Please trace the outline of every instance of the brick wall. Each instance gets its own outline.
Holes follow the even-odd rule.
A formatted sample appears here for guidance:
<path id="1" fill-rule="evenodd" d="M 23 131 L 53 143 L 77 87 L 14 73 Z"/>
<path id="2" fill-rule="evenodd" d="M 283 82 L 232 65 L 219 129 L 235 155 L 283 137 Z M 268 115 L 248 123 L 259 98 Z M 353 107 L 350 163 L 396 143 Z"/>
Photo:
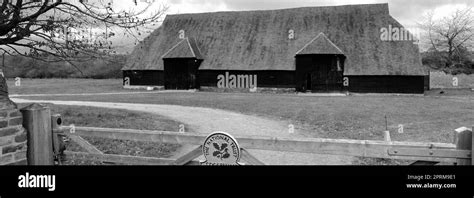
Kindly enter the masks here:
<path id="1" fill-rule="evenodd" d="M 0 165 L 26 165 L 27 163 L 26 157 L 27 149 L 27 134 L 25 130 L 22 126 L 22 115 L 17 106 L 17 105 L 7 98 L 0 101 Z"/>

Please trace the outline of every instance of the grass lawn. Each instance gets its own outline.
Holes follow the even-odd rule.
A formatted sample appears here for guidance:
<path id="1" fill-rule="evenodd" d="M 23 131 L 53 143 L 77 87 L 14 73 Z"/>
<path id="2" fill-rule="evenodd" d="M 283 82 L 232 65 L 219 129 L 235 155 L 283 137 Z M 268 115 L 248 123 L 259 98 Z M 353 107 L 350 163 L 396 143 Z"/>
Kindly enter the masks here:
<path id="1" fill-rule="evenodd" d="M 451 135 L 453 130 L 462 126 L 471 127 L 474 123 L 474 101 L 469 99 L 455 99 L 427 96 L 362 96 L 340 97 L 304 97 L 293 95 L 252 94 L 230 93 L 204 93 L 173 93 L 139 94 L 115 96 L 65 96 L 43 97 L 25 97 L 35 99 L 70 100 L 135 103 L 166 104 L 205 107 L 230 110 L 247 114 L 263 116 L 284 121 L 293 124 L 306 132 L 307 137 L 362 139 L 382 140 L 385 127 L 385 116 L 387 116 L 388 129 L 392 132 L 392 139 L 399 141 L 408 141 L 451 142 Z M 403 134 L 398 133 L 399 125 L 403 125 Z"/>
<path id="2" fill-rule="evenodd" d="M 454 75 L 445 74 L 444 72 L 430 72 L 430 87 L 435 88 L 454 88 L 455 86 L 459 88 L 474 88 L 474 75 L 468 75 L 464 74 Z M 452 83 L 454 79 L 452 78 L 457 78 L 457 85 Z"/>
<path id="3" fill-rule="evenodd" d="M 186 93 L 158 93 L 117 95 L 79 96 L 65 96 L 23 97 L 27 99 L 66 100 L 135 103 L 154 104 L 167 104 L 213 108 L 233 111 L 251 115 L 255 115 L 280 120 L 289 124 L 294 124 L 297 129 L 302 130 L 305 137 L 383 140 L 383 132 L 386 128 L 386 121 L 393 141 L 444 142 L 449 143 L 453 141 L 453 130 L 462 126 L 470 127 L 474 126 L 474 92 L 469 89 L 460 90 L 454 89 L 449 89 L 440 94 L 440 90 L 429 91 L 423 96 L 391 96 L 373 95 L 341 97 L 312 97 L 298 96 L 294 94 L 259 94 L 237 93 L 212 93 L 208 92 Z M 354 164 L 398 164 L 398 162 L 386 161 L 374 161 L 362 159 Z M 67 91 L 76 89 L 75 85 L 65 83 L 61 89 Z M 92 86 L 102 81 L 84 80 L 89 82 L 83 84 L 83 89 L 88 89 L 87 84 Z M 62 93 L 53 91 L 45 85 L 43 93 Z M 123 91 L 120 87 L 121 80 L 115 85 L 110 81 L 108 86 L 116 86 Z M 23 87 L 24 90 L 33 90 L 34 88 Z M 402 126 L 404 133 L 397 133 Z M 10 87 L 14 94 L 16 88 Z M 91 91 L 98 89 L 90 87 Z M 23 94 L 31 94 L 27 92 Z"/>
<path id="4" fill-rule="evenodd" d="M 109 128 L 124 128 L 146 130 L 155 130 L 174 131 L 180 123 L 174 121 L 162 116 L 138 112 L 123 110 L 109 109 L 92 107 L 70 106 L 50 105 L 52 113 L 58 113 L 62 115 L 63 125 L 68 125 L 73 124 L 77 126 L 104 127 Z M 82 137 L 104 153 L 109 154 L 115 154 L 139 156 L 154 157 L 170 157 L 172 153 L 179 149 L 180 145 L 174 144 L 142 142 L 122 140 L 115 140 L 103 138 L 89 137 Z M 77 165 L 83 165 L 102 164 L 101 162 L 97 162 L 78 160 L 72 160 L 66 162 L 66 164 Z M 85 151 L 72 141 L 67 144 L 67 150 L 74 151 Z M 27 104 L 21 104 L 21 108 Z"/>
<path id="5" fill-rule="evenodd" d="M 15 79 L 8 79 L 7 81 L 9 90 L 9 94 L 13 95 L 14 94 L 67 94 L 90 93 L 98 93 L 121 92 L 131 92 L 135 90 L 127 90 L 122 88 L 122 79 L 33 79 L 21 78 L 19 86 L 15 86 Z"/>

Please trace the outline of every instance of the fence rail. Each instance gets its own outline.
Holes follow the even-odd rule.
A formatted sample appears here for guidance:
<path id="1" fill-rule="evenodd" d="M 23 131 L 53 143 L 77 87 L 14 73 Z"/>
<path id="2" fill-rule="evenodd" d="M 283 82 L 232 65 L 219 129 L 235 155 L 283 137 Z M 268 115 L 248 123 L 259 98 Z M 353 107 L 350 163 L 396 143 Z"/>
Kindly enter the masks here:
<path id="1" fill-rule="evenodd" d="M 362 140 L 334 139 L 310 138 L 282 138 L 268 137 L 246 136 L 237 136 L 236 139 L 243 148 L 250 149 L 278 151 L 338 155 L 342 155 L 364 157 L 383 158 L 427 161 L 448 162 L 455 163 L 459 159 L 470 159 L 472 151 L 468 150 L 457 150 L 455 144 L 441 143 L 400 142 L 395 141 L 389 142 L 384 141 Z M 106 128 L 84 127 L 75 127 L 75 133 L 69 135 L 74 135 L 138 141 L 144 141 L 160 143 L 169 143 L 199 145 L 203 143 L 208 134 L 184 133 L 174 132 L 143 130 Z M 72 127 L 64 126 L 57 130 L 68 133 Z"/>
<path id="2" fill-rule="evenodd" d="M 174 165 L 199 164 L 199 162 L 193 160 L 202 154 L 200 146 L 209 134 L 171 132 L 147 130 L 122 129 L 87 127 L 76 127 L 72 130 L 72 126 L 61 126 L 59 121 L 60 117 L 56 116 L 51 116 L 51 122 L 54 127 L 24 127 L 39 130 L 51 130 L 48 132 L 35 132 L 42 134 L 50 134 L 50 137 L 54 137 L 58 134 L 65 134 L 72 137 L 73 140 L 78 141 L 79 145 L 85 148 L 89 153 L 70 152 L 66 151 L 66 155 L 78 158 L 87 158 L 91 160 L 133 164 L 163 165 L 168 164 Z M 318 154 L 341 155 L 364 157 L 397 159 L 418 161 L 414 164 L 433 164 L 437 162 L 444 162 L 453 163 L 461 165 L 473 165 L 472 157 L 473 151 L 472 144 L 474 140 L 471 129 L 465 128 L 461 128 L 455 131 L 456 138 L 455 143 L 438 143 L 408 142 L 388 141 L 391 139 L 386 137 L 386 141 L 364 140 L 334 139 L 312 138 L 284 138 L 249 136 L 239 136 L 235 137 L 242 149 L 242 159 L 249 164 L 255 164 L 259 165 L 264 164 L 250 154 L 249 149 L 306 153 Z M 99 137 L 125 140 L 197 145 L 200 145 L 190 152 L 177 159 L 168 159 L 104 154 L 79 136 Z M 40 119 L 45 120 L 40 116 L 47 116 L 48 113 L 34 114 L 39 115 Z M 39 123 L 34 121 L 25 125 Z M 38 159 L 37 153 L 31 155 Z M 42 154 L 48 157 L 52 154 Z M 41 107 L 37 111 L 44 111 Z"/>
<path id="3" fill-rule="evenodd" d="M 122 164 L 137 165 L 170 165 L 174 163 L 177 159 L 165 158 L 144 157 L 134 156 L 121 155 L 109 154 L 101 154 L 91 153 L 79 152 L 65 151 L 66 159 L 83 159 L 93 161 L 109 162 Z M 189 161 L 184 164 L 187 165 L 199 165 L 199 161 Z"/>

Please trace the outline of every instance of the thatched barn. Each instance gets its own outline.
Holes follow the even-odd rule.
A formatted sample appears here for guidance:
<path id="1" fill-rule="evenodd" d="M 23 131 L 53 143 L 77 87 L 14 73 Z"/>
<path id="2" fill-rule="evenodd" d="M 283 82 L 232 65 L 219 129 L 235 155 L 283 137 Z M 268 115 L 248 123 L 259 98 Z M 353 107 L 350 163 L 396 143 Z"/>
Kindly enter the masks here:
<path id="1" fill-rule="evenodd" d="M 188 89 L 204 87 L 235 88 L 261 87 L 282 88 L 293 88 L 298 91 L 326 92 L 347 90 L 353 92 L 412 93 L 423 93 L 426 73 L 422 66 L 418 46 L 411 40 L 386 41 L 381 38 L 381 28 L 402 28 L 402 25 L 390 16 L 388 4 L 371 4 L 322 7 L 311 7 L 277 10 L 225 12 L 190 14 L 168 15 L 161 26 L 136 46 L 123 69 L 123 76 L 131 86 L 163 86 L 167 89 Z"/>

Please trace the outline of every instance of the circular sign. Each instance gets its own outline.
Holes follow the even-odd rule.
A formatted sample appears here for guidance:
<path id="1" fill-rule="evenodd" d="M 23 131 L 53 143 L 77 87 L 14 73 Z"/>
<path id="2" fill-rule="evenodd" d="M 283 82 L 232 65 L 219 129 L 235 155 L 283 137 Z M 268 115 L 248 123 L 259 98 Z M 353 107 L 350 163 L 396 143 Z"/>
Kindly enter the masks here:
<path id="1" fill-rule="evenodd" d="M 215 132 L 207 136 L 202 147 L 203 156 L 204 156 L 206 160 L 200 164 L 207 165 L 239 165 L 238 161 L 240 160 L 241 151 L 239 146 L 236 140 L 230 135 L 224 132 Z"/>

